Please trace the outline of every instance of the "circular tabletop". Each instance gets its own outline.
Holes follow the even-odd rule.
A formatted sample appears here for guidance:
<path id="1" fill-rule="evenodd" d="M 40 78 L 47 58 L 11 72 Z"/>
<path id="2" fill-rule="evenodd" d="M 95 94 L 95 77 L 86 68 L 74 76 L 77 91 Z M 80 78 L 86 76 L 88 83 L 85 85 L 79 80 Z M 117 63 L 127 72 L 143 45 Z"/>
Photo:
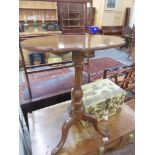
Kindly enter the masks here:
<path id="1" fill-rule="evenodd" d="M 119 47 L 125 43 L 124 39 L 120 37 L 115 36 L 101 35 L 90 35 L 88 34 L 84 35 L 57 35 L 42 37 L 37 37 L 25 40 L 21 42 L 21 47 L 30 51 L 50 52 L 54 54 L 57 54 L 66 53 L 79 50 L 86 51 L 93 50 L 106 49 L 110 48 Z"/>

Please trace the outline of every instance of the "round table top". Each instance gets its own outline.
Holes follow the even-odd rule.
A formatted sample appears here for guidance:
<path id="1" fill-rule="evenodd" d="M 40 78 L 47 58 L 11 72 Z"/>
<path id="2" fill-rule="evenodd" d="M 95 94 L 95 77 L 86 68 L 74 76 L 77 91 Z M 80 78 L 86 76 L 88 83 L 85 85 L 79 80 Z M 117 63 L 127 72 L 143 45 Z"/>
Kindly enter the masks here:
<path id="1" fill-rule="evenodd" d="M 21 44 L 22 48 L 35 52 L 35 51 L 46 52 L 50 52 L 54 54 L 59 54 L 82 50 L 83 51 L 95 50 L 112 48 L 121 46 L 122 45 L 125 43 L 124 39 L 116 36 L 100 35 L 91 35 L 87 34 L 85 35 L 58 35 L 42 37 L 38 37 L 25 40 L 21 42 Z"/>

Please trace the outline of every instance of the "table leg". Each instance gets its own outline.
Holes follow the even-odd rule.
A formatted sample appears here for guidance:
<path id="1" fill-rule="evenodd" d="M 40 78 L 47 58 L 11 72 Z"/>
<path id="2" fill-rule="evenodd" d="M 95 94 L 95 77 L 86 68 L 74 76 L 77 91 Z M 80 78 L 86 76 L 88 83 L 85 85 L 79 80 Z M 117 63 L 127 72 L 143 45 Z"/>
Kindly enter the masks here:
<path id="1" fill-rule="evenodd" d="M 83 67 L 84 52 L 82 51 L 76 51 L 74 52 L 75 60 L 75 75 L 74 88 L 72 92 L 72 103 L 71 101 L 72 107 L 72 111 L 70 116 L 64 124 L 63 123 L 62 130 L 62 134 L 61 139 L 59 143 L 53 150 L 51 153 L 51 155 L 55 155 L 56 153 L 60 151 L 60 150 L 63 146 L 66 140 L 68 132 L 71 126 L 77 121 L 78 121 L 82 120 L 91 122 L 95 130 L 101 134 L 106 136 L 109 134 L 108 131 L 100 131 L 97 125 L 97 119 L 92 116 L 91 115 L 86 113 L 83 108 L 83 100 L 82 102 L 83 92 L 81 86 L 82 66 Z"/>
<path id="2" fill-rule="evenodd" d="M 75 115 L 74 114 L 70 117 L 69 117 L 63 125 L 62 128 L 62 134 L 61 139 L 58 145 L 52 150 L 51 155 L 55 155 L 59 150 L 60 152 L 60 150 L 63 146 L 65 142 L 70 128 L 75 122 Z"/>

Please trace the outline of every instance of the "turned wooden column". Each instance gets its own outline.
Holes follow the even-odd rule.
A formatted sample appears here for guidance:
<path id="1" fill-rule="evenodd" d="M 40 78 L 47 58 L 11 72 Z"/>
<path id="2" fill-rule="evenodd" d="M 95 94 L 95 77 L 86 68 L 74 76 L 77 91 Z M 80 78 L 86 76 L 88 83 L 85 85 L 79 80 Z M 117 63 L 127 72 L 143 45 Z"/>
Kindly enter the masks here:
<path id="1" fill-rule="evenodd" d="M 80 111 L 83 107 L 83 102 L 82 100 L 83 96 L 83 92 L 81 87 L 82 71 L 84 60 L 84 52 L 82 51 L 74 51 L 75 61 L 75 75 L 74 84 L 74 88 L 72 92 L 72 102 L 73 110 L 76 111 Z"/>

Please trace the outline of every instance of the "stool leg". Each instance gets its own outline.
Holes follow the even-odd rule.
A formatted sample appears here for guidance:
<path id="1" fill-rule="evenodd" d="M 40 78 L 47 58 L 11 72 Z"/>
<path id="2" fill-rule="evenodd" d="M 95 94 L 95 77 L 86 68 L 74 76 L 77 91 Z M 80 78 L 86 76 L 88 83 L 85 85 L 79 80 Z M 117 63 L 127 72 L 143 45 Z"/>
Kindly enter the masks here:
<path id="1" fill-rule="evenodd" d="M 55 155 L 56 153 L 60 151 L 60 150 L 63 146 L 66 140 L 70 127 L 74 124 L 76 119 L 74 118 L 76 118 L 74 114 L 72 116 L 68 118 L 66 122 L 63 124 L 62 129 L 62 134 L 61 139 L 58 145 L 52 150 L 51 155 Z"/>

